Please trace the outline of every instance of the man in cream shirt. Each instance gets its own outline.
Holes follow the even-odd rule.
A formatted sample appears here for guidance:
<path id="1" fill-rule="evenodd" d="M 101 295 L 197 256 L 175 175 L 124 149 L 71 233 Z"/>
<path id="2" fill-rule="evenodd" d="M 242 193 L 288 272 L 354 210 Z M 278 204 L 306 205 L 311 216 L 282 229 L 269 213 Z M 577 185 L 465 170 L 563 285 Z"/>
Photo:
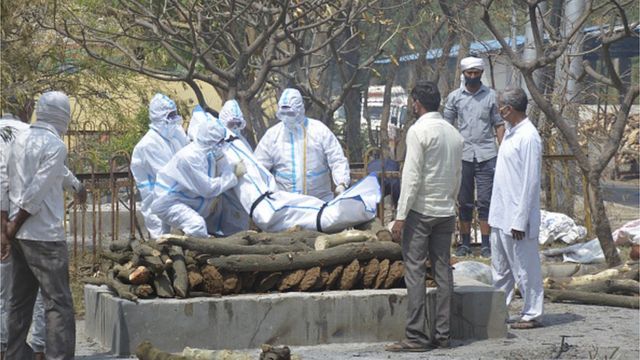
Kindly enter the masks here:
<path id="1" fill-rule="evenodd" d="M 417 352 L 449 347 L 449 341 L 451 297 L 453 290 L 453 278 L 451 268 L 449 264 L 451 240 L 455 227 L 455 204 L 461 181 L 461 162 L 464 139 L 454 127 L 445 120 L 438 111 L 441 98 L 436 84 L 429 82 L 418 84 L 411 92 L 414 114 L 419 117 L 415 124 L 409 128 L 406 141 L 407 149 L 403 171 L 401 189 L 396 220 L 392 230 L 394 238 L 401 241 L 403 258 L 405 266 L 405 280 L 408 296 L 407 322 L 404 340 L 387 346 L 385 350 Z M 431 263 L 434 277 L 437 287 L 435 324 L 430 324 L 429 329 L 433 329 L 432 334 L 426 334 L 426 316 L 425 311 L 426 293 L 425 284 L 427 258 Z"/>

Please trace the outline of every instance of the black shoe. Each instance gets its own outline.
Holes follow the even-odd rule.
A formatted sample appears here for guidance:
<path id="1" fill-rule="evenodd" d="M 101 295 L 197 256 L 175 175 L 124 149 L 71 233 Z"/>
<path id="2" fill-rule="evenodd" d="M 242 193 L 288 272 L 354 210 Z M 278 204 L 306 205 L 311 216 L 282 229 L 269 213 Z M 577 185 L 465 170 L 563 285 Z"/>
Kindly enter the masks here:
<path id="1" fill-rule="evenodd" d="M 481 257 L 484 258 L 490 258 L 491 256 L 491 252 L 490 248 L 487 247 L 483 247 L 481 250 Z"/>
<path id="2" fill-rule="evenodd" d="M 455 256 L 458 257 L 467 257 L 465 256 L 471 255 L 471 250 L 468 246 L 464 245 L 459 245 L 455 253 Z"/>

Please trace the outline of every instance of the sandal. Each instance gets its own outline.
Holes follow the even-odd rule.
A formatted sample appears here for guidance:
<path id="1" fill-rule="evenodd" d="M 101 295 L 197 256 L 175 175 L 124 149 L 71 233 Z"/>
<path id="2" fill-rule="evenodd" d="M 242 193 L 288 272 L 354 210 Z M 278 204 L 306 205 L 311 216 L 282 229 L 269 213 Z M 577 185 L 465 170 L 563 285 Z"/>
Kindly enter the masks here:
<path id="1" fill-rule="evenodd" d="M 416 344 L 412 343 L 405 339 L 385 346 L 385 351 L 394 352 L 425 352 L 431 349 L 424 345 Z"/>
<path id="2" fill-rule="evenodd" d="M 522 320 L 512 323 L 510 326 L 511 329 L 531 329 L 536 328 L 543 327 L 542 323 L 536 320 Z"/>

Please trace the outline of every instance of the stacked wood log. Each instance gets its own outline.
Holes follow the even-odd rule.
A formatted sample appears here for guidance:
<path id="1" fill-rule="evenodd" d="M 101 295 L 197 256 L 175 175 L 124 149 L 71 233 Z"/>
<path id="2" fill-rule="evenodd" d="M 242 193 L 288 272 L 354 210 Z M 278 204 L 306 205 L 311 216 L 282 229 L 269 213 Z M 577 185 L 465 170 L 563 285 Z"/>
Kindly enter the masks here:
<path id="1" fill-rule="evenodd" d="M 639 308 L 640 302 L 640 285 L 639 281 L 640 273 L 638 262 L 631 262 L 618 267 L 604 270 L 595 274 L 561 278 L 547 278 L 544 280 L 545 294 L 552 302 L 573 302 L 586 304 L 633 308 Z"/>
<path id="2" fill-rule="evenodd" d="M 628 121 L 625 127 L 619 148 L 614 157 L 615 170 L 614 177 L 618 177 L 624 173 L 633 176 L 638 176 L 638 166 L 640 162 L 640 115 L 635 114 L 629 116 Z M 579 142 L 581 146 L 604 144 L 614 130 L 616 113 L 610 112 L 605 114 L 600 114 L 589 119 L 579 122 Z"/>
<path id="3" fill-rule="evenodd" d="M 380 226 L 370 225 L 367 230 L 351 230 L 331 235 L 310 231 L 291 231 L 279 233 L 260 233 L 248 230 L 229 237 L 202 239 L 179 235 L 164 235 L 156 242 L 115 242 L 100 256 L 104 259 L 103 270 L 92 278 L 86 279 L 86 283 L 107 285 L 121 298 L 136 301 L 140 298 L 182 298 L 200 296 L 219 296 L 232 294 L 299 291 L 313 291 L 392 288 L 403 285 L 403 266 L 400 246 L 390 241 L 390 234 Z"/>

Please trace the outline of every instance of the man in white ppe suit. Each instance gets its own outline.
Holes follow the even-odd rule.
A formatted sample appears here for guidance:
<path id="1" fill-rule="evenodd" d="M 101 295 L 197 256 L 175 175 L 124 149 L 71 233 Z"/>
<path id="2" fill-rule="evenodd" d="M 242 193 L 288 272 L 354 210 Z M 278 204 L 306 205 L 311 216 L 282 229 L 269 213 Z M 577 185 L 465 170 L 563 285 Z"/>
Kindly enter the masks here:
<path id="1" fill-rule="evenodd" d="M 63 227 L 64 209 L 63 190 L 67 171 L 64 164 L 68 154 L 61 137 L 66 133 L 70 119 L 70 106 L 68 97 L 62 92 L 47 92 L 39 98 L 36 109 L 37 121 L 29 128 L 17 135 L 8 154 L 7 166 L 9 197 L 9 221 L 5 227 L 5 234 L 10 242 L 12 269 L 11 297 L 9 303 L 9 330 L 6 359 L 28 359 L 33 356 L 32 350 L 25 342 L 31 322 L 35 301 L 40 287 L 46 309 L 46 359 L 73 359 L 75 348 L 75 321 L 68 272 L 68 251 Z"/>
<path id="2" fill-rule="evenodd" d="M 217 196 L 236 185 L 239 178 L 246 173 L 246 169 L 241 162 L 233 166 L 227 163 L 223 155 L 223 148 L 226 144 L 225 140 L 226 130 L 216 122 L 207 122 L 199 126 L 196 140 L 179 151 L 158 173 L 151 210 L 164 222 L 183 231 L 186 235 L 203 238 L 209 237 L 205 218 L 210 215 L 212 207 Z"/>
<path id="3" fill-rule="evenodd" d="M 2 224 L 0 232 L 2 247 L 2 252 L 0 256 L 0 350 L 3 358 L 7 347 L 8 331 L 8 310 L 12 277 L 12 264 L 10 254 L 10 244 L 4 230 L 9 218 L 9 184 L 7 170 L 8 153 L 15 138 L 19 133 L 29 128 L 29 124 L 18 119 L 10 112 L 5 112 L 0 120 L 0 175 L 1 191 L 0 195 Z M 44 349 L 46 340 L 45 331 L 44 305 L 41 292 L 39 291 L 34 307 L 33 318 L 30 330 L 29 346 L 33 349 L 35 355 L 34 359 L 44 359 Z M 63 184 L 65 190 L 76 192 L 80 201 L 86 200 L 86 190 L 79 180 L 65 167 L 65 176 Z M 16 110 L 7 108 L 9 110 Z"/>
<path id="4" fill-rule="evenodd" d="M 278 102 L 278 108 L 276 116 L 282 121 L 269 129 L 258 144 L 254 154 L 258 162 L 274 174 L 278 186 L 281 190 L 313 196 L 327 202 L 334 198 L 331 189 L 331 177 L 336 187 L 336 194 L 342 193 L 350 184 L 350 176 L 348 162 L 336 137 L 321 121 L 306 118 L 303 100 L 299 90 L 289 88 L 284 90 Z"/>
<path id="5" fill-rule="evenodd" d="M 160 219 L 150 209 L 152 202 L 157 173 L 176 153 L 188 143 L 186 135 L 182 126 L 182 119 L 178 114 L 175 102 L 163 94 L 155 94 L 149 105 L 150 129 L 134 148 L 132 155 L 130 168 L 136 182 L 141 198 L 141 210 L 147 230 L 153 240 L 162 234 L 169 231 L 168 227 L 163 225 Z"/>
<path id="6" fill-rule="evenodd" d="M 541 326 L 540 320 L 543 313 L 544 294 L 541 267 L 538 251 L 538 239 L 540 223 L 540 186 L 542 151 L 541 139 L 535 127 L 526 115 L 527 101 L 527 94 L 521 88 L 511 88 L 499 93 L 496 101 L 501 116 L 508 123 L 504 138 L 498 153 L 490 208 L 488 220 L 491 227 L 492 267 L 494 287 L 505 292 L 507 307 L 514 296 L 514 287 L 517 285 L 524 301 L 523 307 L 519 315 L 509 319 L 512 329 L 528 329 Z"/>
<path id="7" fill-rule="evenodd" d="M 250 226 L 249 215 L 244 208 L 240 200 L 234 191 L 226 191 L 219 197 L 212 214 L 206 218 L 209 233 L 222 236 L 228 236 L 241 231 L 248 230 Z M 241 132 L 247 125 L 237 100 L 227 100 L 220 111 L 218 120 L 227 130 L 227 134 L 225 141 L 230 144 L 234 144 L 234 142 L 241 142 L 248 149 L 252 149 L 246 139 L 242 136 Z"/>

